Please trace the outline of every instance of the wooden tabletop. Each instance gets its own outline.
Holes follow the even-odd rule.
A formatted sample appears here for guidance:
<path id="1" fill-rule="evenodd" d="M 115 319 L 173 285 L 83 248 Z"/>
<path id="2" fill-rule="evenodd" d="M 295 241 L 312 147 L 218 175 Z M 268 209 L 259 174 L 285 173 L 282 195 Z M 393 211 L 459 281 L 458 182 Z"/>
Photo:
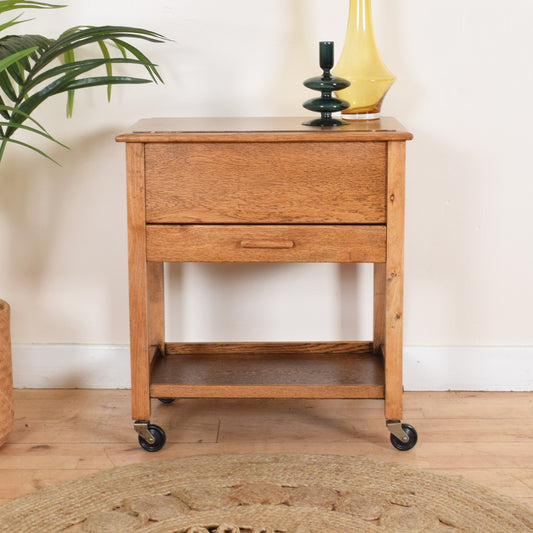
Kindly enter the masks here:
<path id="1" fill-rule="evenodd" d="M 289 142 L 312 141 L 371 141 L 410 140 L 413 136 L 398 121 L 390 117 L 365 121 L 354 120 L 345 125 L 333 127 L 310 127 L 302 124 L 309 117 L 219 117 L 209 118 L 151 118 L 141 120 L 134 124 L 131 131 L 118 136 L 116 140 L 120 142 L 219 142 L 284 141 Z"/>

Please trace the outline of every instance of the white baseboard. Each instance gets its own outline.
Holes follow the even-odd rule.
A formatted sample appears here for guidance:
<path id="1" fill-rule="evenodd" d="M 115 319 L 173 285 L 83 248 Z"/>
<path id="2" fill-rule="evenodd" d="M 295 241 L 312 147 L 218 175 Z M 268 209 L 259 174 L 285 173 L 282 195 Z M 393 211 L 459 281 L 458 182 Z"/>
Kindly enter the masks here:
<path id="1" fill-rule="evenodd" d="M 94 388 L 98 389 L 129 388 L 131 383 L 130 376 L 129 345 L 63 345 L 41 344 L 14 344 L 12 350 L 14 388 Z"/>
<path id="2" fill-rule="evenodd" d="M 444 390 L 510 391 L 533 391 L 533 347 L 408 347 L 404 348 L 404 382 L 405 390 L 439 391 Z M 129 349 L 128 345 L 60 345 L 21 344 L 13 346 L 14 388 L 130 388 Z"/>
<path id="3" fill-rule="evenodd" d="M 415 347 L 411 346 L 404 349 L 404 390 L 421 390 L 430 391 L 453 390 L 499 391 L 533 391 L 533 346 L 521 347 L 494 347 Z"/>

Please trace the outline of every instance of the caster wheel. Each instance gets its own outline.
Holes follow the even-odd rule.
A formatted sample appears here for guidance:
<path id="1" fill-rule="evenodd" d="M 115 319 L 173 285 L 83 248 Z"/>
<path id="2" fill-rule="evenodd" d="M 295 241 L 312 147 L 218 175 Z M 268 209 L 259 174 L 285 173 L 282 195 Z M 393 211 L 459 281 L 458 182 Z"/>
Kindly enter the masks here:
<path id="1" fill-rule="evenodd" d="M 166 441 L 166 436 L 164 430 L 158 426 L 150 424 L 148 428 L 151 434 L 155 439 L 154 443 L 151 444 L 147 441 L 141 436 L 138 437 L 139 445 L 145 450 L 151 452 L 156 452 L 162 449 Z"/>
<path id="2" fill-rule="evenodd" d="M 402 424 L 402 428 L 409 438 L 408 442 L 404 442 L 394 435 L 392 434 L 390 435 L 390 439 L 393 446 L 400 451 L 406 451 L 412 449 L 416 445 L 418 437 L 416 430 L 414 427 L 408 424 Z"/>
<path id="3" fill-rule="evenodd" d="M 175 398 L 170 398 L 167 397 L 163 398 L 158 398 L 159 402 L 166 404 L 169 404 L 174 402 Z"/>

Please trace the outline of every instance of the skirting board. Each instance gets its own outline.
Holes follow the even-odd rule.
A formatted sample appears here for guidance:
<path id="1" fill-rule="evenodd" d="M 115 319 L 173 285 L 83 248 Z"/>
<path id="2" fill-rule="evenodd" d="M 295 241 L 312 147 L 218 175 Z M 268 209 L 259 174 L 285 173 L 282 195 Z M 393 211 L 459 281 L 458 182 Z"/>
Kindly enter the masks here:
<path id="1" fill-rule="evenodd" d="M 404 350 L 404 389 L 410 391 L 474 390 L 479 391 L 533 391 L 533 347 L 423 347 L 406 346 Z M 12 346 L 14 382 L 15 388 L 130 388 L 129 349 L 127 345 L 104 346 L 100 345 L 75 345 L 20 344 Z"/>

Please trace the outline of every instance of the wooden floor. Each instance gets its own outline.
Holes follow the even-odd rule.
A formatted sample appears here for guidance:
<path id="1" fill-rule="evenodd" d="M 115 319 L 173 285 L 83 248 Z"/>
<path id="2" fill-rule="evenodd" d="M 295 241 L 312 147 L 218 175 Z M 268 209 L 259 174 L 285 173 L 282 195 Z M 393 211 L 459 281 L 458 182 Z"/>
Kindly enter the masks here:
<path id="1" fill-rule="evenodd" d="M 410 452 L 397 452 L 390 444 L 383 416 L 383 402 L 378 400 L 180 400 L 168 405 L 153 401 L 152 421 L 163 427 L 167 434 L 167 444 L 159 453 L 148 453 L 139 448 L 130 417 L 129 391 L 89 390 L 15 390 L 16 423 L 8 441 L 0 450 L 0 503 L 51 484 L 121 465 L 198 454 L 282 452 L 360 455 L 390 462 L 398 462 L 437 472 L 462 476 L 533 505 L 533 393 L 473 393 L 467 392 L 405 393 L 405 421 L 415 426 L 419 434 L 419 444 Z"/>

